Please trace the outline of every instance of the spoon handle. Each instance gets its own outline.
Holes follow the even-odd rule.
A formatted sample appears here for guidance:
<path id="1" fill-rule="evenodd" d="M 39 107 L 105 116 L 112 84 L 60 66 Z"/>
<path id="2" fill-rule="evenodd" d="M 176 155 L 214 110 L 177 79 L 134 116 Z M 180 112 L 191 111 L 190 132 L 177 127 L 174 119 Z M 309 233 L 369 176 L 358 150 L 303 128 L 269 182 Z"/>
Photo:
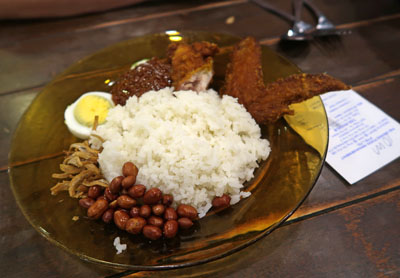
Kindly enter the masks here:
<path id="1" fill-rule="evenodd" d="M 293 3 L 294 7 L 295 21 L 296 22 L 302 21 L 301 20 L 301 13 L 303 4 L 303 0 L 294 0 Z"/>
<path id="2" fill-rule="evenodd" d="M 308 0 L 303 0 L 306 5 L 314 12 L 317 17 L 323 16 L 322 12 L 317 7 L 312 1 Z"/>
<path id="3" fill-rule="evenodd" d="M 288 21 L 293 22 L 295 21 L 295 17 L 291 14 L 279 9 L 275 7 L 269 3 L 265 1 L 261 0 L 250 0 L 250 2 L 252 2 L 261 7 L 283 18 Z"/>

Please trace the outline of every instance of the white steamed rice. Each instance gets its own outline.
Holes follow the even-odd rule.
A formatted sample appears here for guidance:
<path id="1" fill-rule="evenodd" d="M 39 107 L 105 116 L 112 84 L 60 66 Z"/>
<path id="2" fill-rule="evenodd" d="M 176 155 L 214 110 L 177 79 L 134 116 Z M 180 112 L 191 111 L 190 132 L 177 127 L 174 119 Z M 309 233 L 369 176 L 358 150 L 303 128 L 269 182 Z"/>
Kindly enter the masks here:
<path id="1" fill-rule="evenodd" d="M 127 244 L 122 244 L 120 243 L 120 239 L 121 238 L 117 237 L 115 238 L 113 243 L 115 248 L 116 248 L 117 252 L 116 254 L 120 254 L 125 250 L 127 249 Z"/>
<path id="2" fill-rule="evenodd" d="M 261 139 L 260 128 L 243 106 L 238 103 L 236 98 L 224 95 L 222 98 L 213 90 L 198 93 L 191 91 L 173 92 L 172 88 L 166 88 L 159 91 L 151 91 L 139 97 L 131 97 L 123 107 L 119 105 L 110 110 L 105 124 L 98 127 L 95 133 L 106 140 L 102 145 L 103 149 L 99 156 L 99 163 L 105 178 L 109 181 L 121 174 L 122 165 L 129 160 L 135 163 L 140 170 L 136 181 L 149 187 L 158 187 L 165 193 L 173 194 L 175 202 L 189 204 L 197 208 L 200 218 L 211 208 L 212 199 L 225 193 L 231 196 L 231 204 L 238 202 L 240 198 L 249 196 L 250 192 L 241 192 L 244 182 L 251 179 L 259 161 L 267 158 L 270 152 L 269 143 L 266 139 Z M 102 143 L 95 137 L 91 137 L 90 142 L 93 146 L 99 148 Z"/>

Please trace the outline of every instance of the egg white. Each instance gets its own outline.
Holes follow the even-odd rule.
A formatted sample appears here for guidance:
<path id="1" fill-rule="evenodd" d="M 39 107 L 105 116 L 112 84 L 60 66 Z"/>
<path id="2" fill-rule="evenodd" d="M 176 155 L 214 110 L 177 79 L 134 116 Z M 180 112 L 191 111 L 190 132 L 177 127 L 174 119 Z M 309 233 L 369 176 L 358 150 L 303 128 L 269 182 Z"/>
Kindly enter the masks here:
<path id="1" fill-rule="evenodd" d="M 74 110 L 79 101 L 85 96 L 90 95 L 95 95 L 103 98 L 108 100 L 110 103 L 112 108 L 114 105 L 112 99 L 112 95 L 109 93 L 104 92 L 100 92 L 94 91 L 96 92 L 90 92 L 86 93 L 81 96 L 73 103 L 66 108 L 64 115 L 65 123 L 67 126 L 70 132 L 75 136 L 81 139 L 88 139 L 92 130 L 92 127 L 88 127 L 84 125 L 83 125 L 77 121 L 74 115 Z"/>

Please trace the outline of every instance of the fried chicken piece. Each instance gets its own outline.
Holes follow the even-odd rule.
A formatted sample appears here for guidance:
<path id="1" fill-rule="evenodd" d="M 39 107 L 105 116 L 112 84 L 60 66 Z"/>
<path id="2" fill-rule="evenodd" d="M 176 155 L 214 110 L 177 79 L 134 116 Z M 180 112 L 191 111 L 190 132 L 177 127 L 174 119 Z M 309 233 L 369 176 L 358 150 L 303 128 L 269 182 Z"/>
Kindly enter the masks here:
<path id="1" fill-rule="evenodd" d="M 191 44 L 180 42 L 178 43 L 173 43 L 168 46 L 167 54 L 171 61 L 172 69 L 172 79 L 175 90 L 187 90 L 202 91 L 206 90 L 213 76 L 213 61 L 212 57 L 218 52 L 218 46 L 212 43 L 206 42 L 196 42 L 190 45 Z"/>
<path id="2" fill-rule="evenodd" d="M 220 92 L 238 98 L 239 103 L 243 104 L 259 125 L 260 124 L 272 123 L 276 121 L 285 114 L 293 114 L 289 107 L 290 104 L 303 101 L 312 97 L 329 91 L 340 90 L 346 90 L 350 88 L 342 82 L 326 74 L 295 74 L 268 84 L 264 85 L 261 61 L 261 48 L 254 38 L 248 37 L 241 41 L 235 47 L 231 57 L 231 61 L 228 65 L 224 86 Z"/>
<path id="3" fill-rule="evenodd" d="M 171 86 L 172 82 L 171 77 L 171 66 L 166 59 L 151 58 L 152 59 L 124 73 L 114 85 L 111 89 L 112 99 L 115 104 L 125 105 L 128 98 L 134 95 L 139 97 L 146 92 L 153 90 L 159 90 L 163 88 Z"/>
<path id="4" fill-rule="evenodd" d="M 235 46 L 231 55 L 231 60 L 227 67 L 225 78 L 225 84 L 221 90 L 222 94 L 226 94 L 238 98 L 240 103 L 244 105 L 248 109 L 252 103 L 265 94 L 265 87 L 263 79 L 261 60 L 261 48 L 253 37 L 248 37 L 241 41 Z"/>

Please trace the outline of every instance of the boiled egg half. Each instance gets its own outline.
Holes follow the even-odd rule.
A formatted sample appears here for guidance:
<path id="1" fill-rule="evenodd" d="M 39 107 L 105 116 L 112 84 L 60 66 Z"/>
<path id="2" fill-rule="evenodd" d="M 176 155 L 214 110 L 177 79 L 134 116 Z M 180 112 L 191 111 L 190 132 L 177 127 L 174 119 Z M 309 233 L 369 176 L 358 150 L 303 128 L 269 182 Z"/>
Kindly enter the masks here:
<path id="1" fill-rule="evenodd" d="M 80 97 L 72 104 L 68 106 L 64 113 L 65 123 L 72 134 L 77 137 L 81 139 L 88 139 L 93 128 L 95 121 L 96 115 L 98 118 L 97 125 L 101 125 L 105 122 L 108 112 L 114 105 L 112 99 L 112 95 L 108 93 L 104 92 L 89 92 L 84 94 Z"/>

